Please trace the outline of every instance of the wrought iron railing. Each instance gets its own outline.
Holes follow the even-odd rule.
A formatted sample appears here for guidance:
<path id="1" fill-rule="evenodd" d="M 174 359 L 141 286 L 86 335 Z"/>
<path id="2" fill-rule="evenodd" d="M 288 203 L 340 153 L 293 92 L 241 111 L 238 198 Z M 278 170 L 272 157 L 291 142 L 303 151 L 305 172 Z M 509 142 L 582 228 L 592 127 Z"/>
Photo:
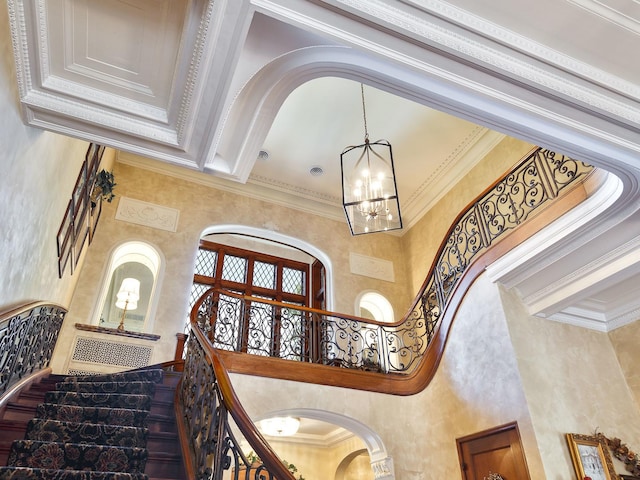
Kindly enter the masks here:
<path id="1" fill-rule="evenodd" d="M 188 354 L 185 359 L 184 372 L 178 392 L 178 405 L 181 413 L 179 428 L 181 437 L 187 441 L 189 453 L 187 469 L 190 478 L 201 480 L 220 480 L 224 479 L 241 480 L 295 480 L 284 465 L 268 445 L 246 413 L 235 395 L 225 368 L 203 332 L 197 325 L 203 323 L 198 321 L 192 324 L 187 346 Z M 238 439 L 238 434 L 243 436 L 254 452 L 262 461 L 257 464 L 249 460 L 241 448 Z"/>
<path id="2" fill-rule="evenodd" d="M 416 368 L 431 342 L 454 292 L 468 268 L 479 256 L 532 216 L 535 211 L 551 203 L 562 191 L 592 173 L 593 167 L 560 154 L 539 148 L 531 153 L 507 175 L 487 190 L 460 215 L 450 228 L 439 250 L 423 286 L 408 314 L 399 322 L 386 324 L 331 312 L 327 312 L 213 289 L 206 291 L 194 306 L 201 327 L 215 348 L 263 356 L 386 373 L 410 373 Z"/>
<path id="3" fill-rule="evenodd" d="M 0 315 L 0 396 L 12 386 L 28 375 L 48 366 L 57 340 L 58 334 L 67 311 L 60 306 L 46 303 L 33 303 L 10 311 Z"/>

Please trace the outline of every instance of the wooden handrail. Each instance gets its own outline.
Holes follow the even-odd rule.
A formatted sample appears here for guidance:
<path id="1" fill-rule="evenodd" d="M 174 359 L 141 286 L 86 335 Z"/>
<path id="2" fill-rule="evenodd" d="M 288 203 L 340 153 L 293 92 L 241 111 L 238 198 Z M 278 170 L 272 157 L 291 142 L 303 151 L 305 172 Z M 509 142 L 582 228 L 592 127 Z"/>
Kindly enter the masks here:
<path id="1" fill-rule="evenodd" d="M 592 168 L 572 159 L 536 148 L 504 176 L 486 189 L 457 216 L 440 245 L 421 289 L 408 312 L 399 321 L 387 324 L 348 315 L 295 306 L 265 299 L 248 297 L 231 292 L 224 292 L 225 296 L 238 298 L 246 302 L 263 303 L 282 308 L 293 309 L 311 314 L 357 322 L 361 325 L 389 329 L 402 326 L 417 316 L 423 323 L 422 328 L 432 327 L 425 346 L 404 373 L 385 373 L 366 371 L 259 356 L 247 355 L 236 351 L 219 350 L 218 354 L 230 372 L 366 390 L 399 395 L 412 395 L 424 389 L 432 379 L 442 356 L 451 325 L 465 293 L 486 266 L 583 201 L 587 196 L 586 181 L 598 182 Z M 521 217 L 505 227 L 491 224 L 486 227 L 487 231 L 475 232 L 487 244 L 480 249 L 456 253 L 460 264 L 450 261 L 446 254 L 452 252 L 448 242 L 456 238 L 457 230 L 469 214 L 488 215 L 486 209 L 500 206 L 493 196 L 506 195 L 500 190 L 511 181 L 524 183 L 517 175 L 530 174 L 530 170 L 547 170 L 534 186 L 547 195 L 543 199 L 523 200 Z M 429 286 L 437 284 L 442 291 L 436 291 L 437 301 L 435 312 L 423 313 L 423 305 L 427 298 Z M 192 317 L 197 314 L 202 304 L 201 300 L 193 306 Z M 574 173 L 564 171 L 564 162 L 576 168 Z M 495 217 L 506 222 L 511 213 L 507 212 Z M 558 173 L 559 179 L 550 178 L 550 174 Z M 443 276 L 442 269 L 448 269 L 449 276 Z M 574 182 L 575 178 L 581 178 L 581 182 Z M 436 320 L 426 318 L 427 313 Z"/>
<path id="2" fill-rule="evenodd" d="M 213 366 L 225 406 L 231 415 L 240 431 L 270 473 L 280 480 L 296 480 L 278 457 L 256 427 L 239 400 L 235 392 L 223 361 L 218 354 L 216 350 L 210 347 L 208 340 L 200 328 L 196 326 L 192 330 L 202 344 L 207 346 L 207 355 Z"/>

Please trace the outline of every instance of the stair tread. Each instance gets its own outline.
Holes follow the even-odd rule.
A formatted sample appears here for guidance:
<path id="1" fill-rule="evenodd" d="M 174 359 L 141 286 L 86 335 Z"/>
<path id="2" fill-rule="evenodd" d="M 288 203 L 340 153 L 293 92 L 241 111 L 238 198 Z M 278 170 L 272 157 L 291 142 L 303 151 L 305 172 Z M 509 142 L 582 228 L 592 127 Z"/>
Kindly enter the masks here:
<path id="1" fill-rule="evenodd" d="M 140 473 L 114 472 L 99 472 L 83 470 L 65 470 L 45 469 L 29 467 L 13 467 L 5 466 L 0 468 L 0 479 L 5 480 L 12 480 L 13 478 L 23 480 L 150 480 L 147 474 Z"/>
<path id="2" fill-rule="evenodd" d="M 24 390 L 0 412 L 0 430 L 8 434 L 0 443 L 0 454 L 14 467 L 0 467 L 0 480 L 16 479 L 25 480 L 159 480 L 184 478 L 184 467 L 174 412 L 175 387 L 182 373 L 143 369 L 115 374 L 100 374 L 88 376 L 70 376 L 50 375 L 31 385 Z M 63 469 L 54 470 L 52 466 Z"/>

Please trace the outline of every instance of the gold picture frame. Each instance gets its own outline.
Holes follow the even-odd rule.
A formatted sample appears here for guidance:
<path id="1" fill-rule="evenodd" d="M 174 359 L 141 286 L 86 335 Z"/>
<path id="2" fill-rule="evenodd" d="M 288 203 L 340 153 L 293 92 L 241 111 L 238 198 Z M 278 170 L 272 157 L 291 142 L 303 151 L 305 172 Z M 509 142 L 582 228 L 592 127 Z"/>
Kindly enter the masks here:
<path id="1" fill-rule="evenodd" d="M 618 476 L 615 471 L 610 453 L 608 448 L 599 438 L 595 436 L 575 434 L 567 433 L 566 437 L 573 464 L 578 480 L 582 480 L 586 477 L 596 480 L 617 480 Z"/>

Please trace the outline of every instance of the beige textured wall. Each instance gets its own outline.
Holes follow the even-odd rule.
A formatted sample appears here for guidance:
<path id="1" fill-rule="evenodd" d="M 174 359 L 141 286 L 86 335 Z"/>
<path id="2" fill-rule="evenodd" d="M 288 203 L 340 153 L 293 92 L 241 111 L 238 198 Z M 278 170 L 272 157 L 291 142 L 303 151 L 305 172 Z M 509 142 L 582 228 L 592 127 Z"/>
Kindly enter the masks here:
<path id="1" fill-rule="evenodd" d="M 637 345 L 640 345 L 640 320 L 612 331 L 609 335 L 628 385 L 635 398 L 637 404 L 640 405 L 640 369 L 637 368 L 640 361 L 640 350 Z M 638 447 L 631 447 L 635 452 Z M 627 441 L 623 438 L 626 444 Z"/>
<path id="2" fill-rule="evenodd" d="M 3 202 L 0 211 L 0 273 L 3 282 L 0 291 L 0 311 L 32 300 L 48 300 L 65 306 L 69 305 L 77 277 L 71 277 L 68 272 L 62 280 L 58 280 L 56 236 L 85 154 L 88 143 L 24 126 L 21 116 L 8 19 L 7 2 L 0 2 L 0 172 L 0 190 Z"/>
<path id="3" fill-rule="evenodd" d="M 534 146 L 512 138 L 508 137 L 502 141 L 457 184 L 414 226 L 403 237 L 403 247 L 411 282 L 411 290 L 415 295 L 421 288 L 436 253 L 444 237 L 452 222 L 461 211 L 483 191 L 510 169 L 523 157 L 532 150 Z"/>
<path id="4" fill-rule="evenodd" d="M 500 308 L 500 299 L 497 287 L 482 277 L 474 285 L 462 305 L 453 326 L 441 365 L 431 385 L 422 393 L 407 397 L 376 394 L 337 388 L 237 375 L 232 376 L 233 385 L 251 417 L 259 418 L 273 411 L 300 408 L 311 408 L 325 410 L 351 417 L 367 425 L 379 435 L 394 461 L 396 478 L 403 480 L 452 479 L 461 478 L 455 439 L 470 434 L 513 421 L 518 422 L 532 479 L 545 479 L 543 468 L 508 332 L 506 320 Z M 269 396 L 256 396 L 255 391 L 270 391 Z"/>
<path id="5" fill-rule="evenodd" d="M 632 393 L 628 386 L 612 345 L 607 334 L 529 316 L 515 293 L 503 291 L 502 296 L 520 372 L 536 435 L 540 445 L 547 480 L 573 479 L 574 472 L 564 437 L 565 433 L 593 434 L 596 430 L 612 437 L 619 437 L 633 449 L 640 445 L 640 410 Z"/>
<path id="6" fill-rule="evenodd" d="M 357 437 L 352 437 L 330 447 L 323 447 L 306 444 L 300 444 L 271 440 L 270 445 L 280 458 L 295 465 L 298 470 L 296 477 L 301 475 L 307 480 L 325 480 L 334 479 L 339 465 L 349 454 L 364 449 L 366 445 Z M 370 465 L 368 455 L 364 455 L 366 459 L 363 476 L 355 477 L 361 480 L 373 479 L 373 472 Z M 354 470 L 362 472 L 362 461 L 350 469 L 351 474 Z"/>
<path id="7" fill-rule="evenodd" d="M 53 365 L 55 371 L 65 371 L 66 359 L 61 356 L 71 350 L 75 331 L 74 323 L 89 323 L 97 306 L 96 300 L 111 251 L 124 241 L 141 240 L 151 243 L 161 251 L 167 261 L 152 333 L 160 334 L 162 338 L 154 344 L 153 363 L 172 359 L 175 347 L 175 334 L 182 331 L 186 314 L 195 257 L 201 235 L 207 227 L 223 224 L 245 225 L 260 228 L 271 226 L 280 233 L 295 237 L 314 245 L 329 257 L 333 266 L 334 311 L 354 314 L 355 296 L 363 290 L 378 290 L 389 299 L 397 312 L 406 310 L 413 295 L 408 287 L 407 274 L 399 237 L 381 234 L 351 238 L 346 222 L 339 222 L 262 202 L 209 187 L 123 164 L 116 163 L 114 170 L 117 197 L 111 204 L 105 203 L 95 239 L 87 253 L 79 284 L 70 309 Z M 177 209 L 180 211 L 178 230 L 174 233 L 114 220 L 118 201 L 123 196 Z M 348 270 L 350 252 L 368 255 L 394 262 L 395 283 L 352 274 Z"/>

